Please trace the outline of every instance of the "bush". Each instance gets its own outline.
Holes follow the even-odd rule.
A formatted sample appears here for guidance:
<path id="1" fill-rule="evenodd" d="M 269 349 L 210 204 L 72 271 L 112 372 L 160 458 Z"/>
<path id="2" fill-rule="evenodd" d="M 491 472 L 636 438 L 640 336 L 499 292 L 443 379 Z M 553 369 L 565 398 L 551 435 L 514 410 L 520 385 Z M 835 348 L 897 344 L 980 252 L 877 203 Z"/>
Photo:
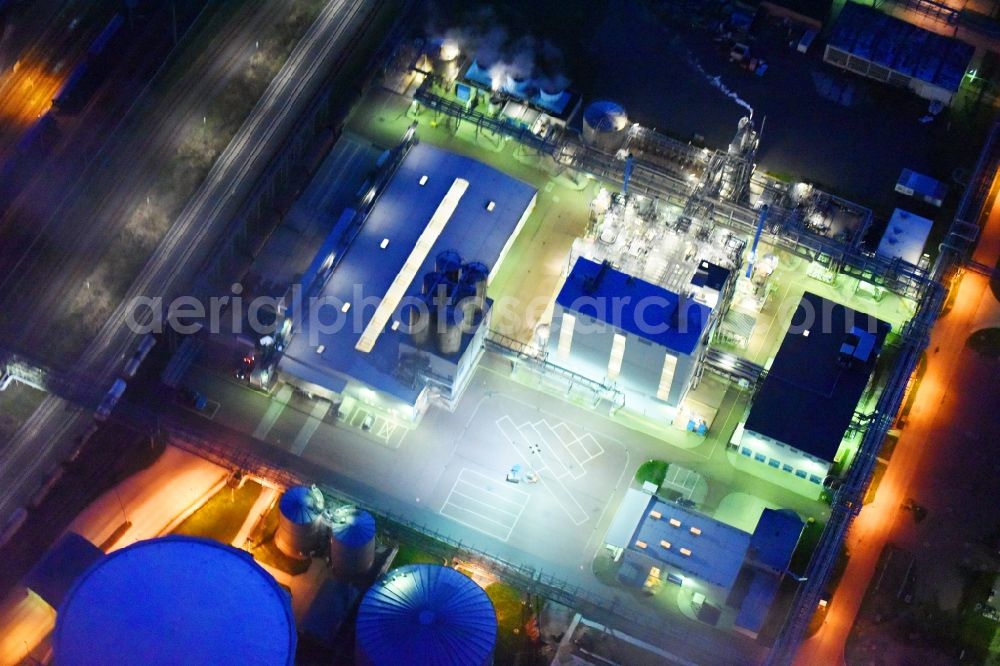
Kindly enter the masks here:
<path id="1" fill-rule="evenodd" d="M 663 484 L 668 467 L 668 463 L 660 460 L 649 460 L 641 465 L 637 471 L 635 477 L 636 481 L 640 486 L 647 481 L 654 483 L 658 487 Z"/>

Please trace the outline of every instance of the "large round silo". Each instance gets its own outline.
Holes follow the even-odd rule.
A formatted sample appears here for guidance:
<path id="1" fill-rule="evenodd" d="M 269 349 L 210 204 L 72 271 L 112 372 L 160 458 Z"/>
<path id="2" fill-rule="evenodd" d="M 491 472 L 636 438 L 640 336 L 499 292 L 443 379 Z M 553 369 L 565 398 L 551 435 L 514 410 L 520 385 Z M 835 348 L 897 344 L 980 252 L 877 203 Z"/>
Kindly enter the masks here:
<path id="1" fill-rule="evenodd" d="M 434 301 L 432 295 L 422 295 L 419 300 L 408 305 L 406 311 L 407 325 L 412 342 L 417 346 L 423 346 L 429 342 L 433 326 Z"/>
<path id="2" fill-rule="evenodd" d="M 453 250 L 446 250 L 439 253 L 436 258 L 435 265 L 436 272 L 444 274 L 449 281 L 458 281 L 461 276 L 462 259 L 458 252 Z"/>
<path id="3" fill-rule="evenodd" d="M 422 294 L 435 294 L 437 285 L 441 283 L 445 279 L 443 274 L 436 271 L 430 271 L 432 272 L 425 273 L 422 279 Z"/>
<path id="4" fill-rule="evenodd" d="M 625 109 L 617 103 L 609 100 L 597 100 L 588 105 L 584 112 L 583 123 L 583 137 L 586 144 L 612 154 L 621 148 L 627 135 L 628 121 Z"/>
<path id="5" fill-rule="evenodd" d="M 463 268 L 463 282 L 471 286 L 475 295 L 477 308 L 480 313 L 485 309 L 486 294 L 489 275 L 489 268 L 484 264 L 480 262 L 469 262 Z"/>
<path id="6" fill-rule="evenodd" d="M 436 333 L 438 351 L 444 355 L 450 355 L 457 354 L 461 348 L 463 332 L 464 313 L 461 308 L 453 305 L 447 305 L 439 314 Z"/>
<path id="7" fill-rule="evenodd" d="M 247 553 L 212 540 L 189 537 L 171 536 L 133 543 L 104 557 L 78 579 L 60 606 L 53 635 L 54 663 L 81 666 L 115 664 L 159 665 L 245 663 L 274 664 L 294 664 L 296 632 L 288 594 Z"/>
<path id="8" fill-rule="evenodd" d="M 395 666 L 402 663 L 411 666 L 428 666 L 444 664 L 479 666 L 491 664 L 497 636 L 497 621 L 494 607 L 484 590 L 468 577 L 453 569 L 437 565 L 419 564 L 401 567 L 390 572 L 368 590 L 359 607 L 356 625 L 356 663 L 362 666 Z"/>
<path id="9" fill-rule="evenodd" d="M 278 528 L 275 534 L 275 544 L 285 553 L 294 557 L 304 557 L 317 548 L 320 522 L 325 502 L 321 492 L 317 487 L 296 486 L 289 489 L 283 494 L 279 503 L 279 519 Z"/>
<path id="10" fill-rule="evenodd" d="M 330 551 L 330 564 L 333 571 L 341 575 L 350 576 L 360 575 L 369 571 L 374 563 L 376 526 L 374 518 L 368 512 L 352 507 L 335 511 L 331 522 Z"/>
<path id="11" fill-rule="evenodd" d="M 474 285 L 464 280 L 458 284 L 452 301 L 455 307 L 461 311 L 463 321 L 473 323 L 478 315 L 479 309 Z"/>

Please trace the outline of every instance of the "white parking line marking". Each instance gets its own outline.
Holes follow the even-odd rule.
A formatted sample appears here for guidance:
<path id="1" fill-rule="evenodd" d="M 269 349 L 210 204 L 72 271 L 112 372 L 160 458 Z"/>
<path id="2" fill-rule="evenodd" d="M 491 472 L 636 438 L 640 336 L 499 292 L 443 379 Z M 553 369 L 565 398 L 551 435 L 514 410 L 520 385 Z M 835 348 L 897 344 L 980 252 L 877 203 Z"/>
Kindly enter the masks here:
<path id="1" fill-rule="evenodd" d="M 519 512 L 514 512 L 499 508 L 488 502 L 457 490 L 453 488 L 451 495 L 465 498 L 474 503 L 479 504 L 491 510 L 497 511 L 501 513 L 516 517 L 519 515 Z"/>
<path id="2" fill-rule="evenodd" d="M 578 439 L 566 423 L 561 422 L 552 428 L 552 429 L 564 445 L 569 445 Z"/>
<path id="3" fill-rule="evenodd" d="M 461 486 L 466 494 L 480 492 L 484 492 L 483 488 L 464 480 L 457 480 L 452 492 L 461 494 L 459 487 Z M 522 506 L 524 501 L 518 502 L 487 490 L 486 492 L 491 495 L 493 501 L 501 502 L 514 506 L 515 511 L 509 511 L 501 509 L 508 513 L 515 514 Z"/>
<path id="4" fill-rule="evenodd" d="M 284 383 L 278 390 L 272 399 L 254 432 L 253 437 L 257 439 L 264 440 L 285 408 L 292 394 L 292 387 Z"/>
<path id="5" fill-rule="evenodd" d="M 499 539 L 506 542 L 509 538 L 525 509 L 531 494 L 515 488 L 509 488 L 497 485 L 497 480 L 474 470 L 462 468 L 442 506 L 439 513 L 461 524 Z"/>
<path id="6" fill-rule="evenodd" d="M 540 477 L 539 483 L 549 494 L 558 506 L 560 506 L 576 527 L 586 522 L 590 517 L 576 499 L 574 495 L 556 474 L 545 474 L 542 470 L 546 469 L 547 459 L 543 452 L 534 453 L 529 449 L 519 444 L 522 429 L 514 426 L 512 421 L 508 416 L 504 416 L 496 422 L 501 431 L 516 452 L 528 466 L 538 472 Z M 525 431 L 529 425 L 537 434 L 537 429 L 531 424 L 526 424 Z M 519 440 L 510 439 L 512 435 Z"/>
<path id="7" fill-rule="evenodd" d="M 296 436 L 291 448 L 291 452 L 296 455 L 300 455 L 304 450 L 322 422 L 332 404 L 324 400 L 317 400 L 314 405 L 310 415 L 305 422 Z"/>
<path id="8" fill-rule="evenodd" d="M 604 449 L 595 437 L 590 433 L 586 433 L 577 440 L 584 446 L 587 451 L 590 459 L 596 458 L 604 453 Z"/>

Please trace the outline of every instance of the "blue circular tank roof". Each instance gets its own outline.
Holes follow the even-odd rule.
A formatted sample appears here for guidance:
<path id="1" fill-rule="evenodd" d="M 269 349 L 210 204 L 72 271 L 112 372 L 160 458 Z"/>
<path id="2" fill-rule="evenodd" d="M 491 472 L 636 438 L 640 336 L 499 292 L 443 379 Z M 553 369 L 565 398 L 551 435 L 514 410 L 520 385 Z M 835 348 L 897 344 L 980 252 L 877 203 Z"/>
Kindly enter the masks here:
<path id="1" fill-rule="evenodd" d="M 321 515 L 324 504 L 320 496 L 312 492 L 311 488 L 304 486 L 294 486 L 286 491 L 282 496 L 279 505 L 281 513 L 289 520 L 294 523 L 303 525 L 312 523 Z"/>
<path id="2" fill-rule="evenodd" d="M 361 510 L 353 510 L 343 522 L 333 523 L 331 530 L 334 538 L 345 546 L 352 548 L 361 546 L 366 544 L 374 538 L 376 530 L 375 520 L 368 512 Z"/>
<path id="3" fill-rule="evenodd" d="M 597 100 L 588 105 L 584 112 L 584 121 L 593 129 L 599 131 L 615 131 L 623 129 L 627 123 L 627 115 L 624 108 L 618 103 L 608 100 Z"/>
<path id="4" fill-rule="evenodd" d="M 478 666 L 490 663 L 496 643 L 497 625 L 495 609 L 486 592 L 471 579 L 456 570 L 438 565 L 421 564 L 404 566 L 390 572 L 371 588 L 362 600 L 357 617 L 356 638 L 359 651 L 375 666 L 393 666 L 404 663 L 410 666 Z"/>
<path id="5" fill-rule="evenodd" d="M 77 666 L 115 664 L 157 665 L 240 663 L 294 664 L 296 635 L 288 594 L 247 553 L 208 539 L 173 536 L 139 542 L 113 552 L 93 565 L 75 584 L 59 608 L 53 639 L 55 662 Z"/>
<path id="6" fill-rule="evenodd" d="M 484 264 L 480 262 L 469 262 L 463 268 L 463 281 L 472 282 L 482 279 L 487 279 L 489 274 L 489 268 Z"/>

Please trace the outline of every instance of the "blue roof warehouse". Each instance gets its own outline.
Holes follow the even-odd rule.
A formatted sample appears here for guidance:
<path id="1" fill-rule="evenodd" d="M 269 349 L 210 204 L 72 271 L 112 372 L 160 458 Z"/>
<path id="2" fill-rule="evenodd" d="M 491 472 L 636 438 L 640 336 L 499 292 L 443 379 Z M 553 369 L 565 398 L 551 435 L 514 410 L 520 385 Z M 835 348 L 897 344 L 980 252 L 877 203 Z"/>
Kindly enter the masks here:
<path id="1" fill-rule="evenodd" d="M 306 392 L 337 400 L 350 396 L 367 402 L 375 391 L 394 405 L 402 417 L 416 418 L 429 404 L 429 382 L 446 401 L 458 395 L 476 362 L 488 324 L 491 304 L 485 290 L 535 205 L 536 189 L 479 162 L 423 144 L 402 144 L 389 169 L 396 169 L 379 193 L 369 189 L 361 204 L 370 203 L 370 211 L 352 222 L 350 210 L 332 230 L 302 284 L 302 294 L 309 296 L 294 317 L 294 332 L 279 365 L 283 377 Z M 420 304 L 426 305 L 423 316 L 436 313 L 436 335 L 431 336 L 432 322 L 420 321 Z"/>

